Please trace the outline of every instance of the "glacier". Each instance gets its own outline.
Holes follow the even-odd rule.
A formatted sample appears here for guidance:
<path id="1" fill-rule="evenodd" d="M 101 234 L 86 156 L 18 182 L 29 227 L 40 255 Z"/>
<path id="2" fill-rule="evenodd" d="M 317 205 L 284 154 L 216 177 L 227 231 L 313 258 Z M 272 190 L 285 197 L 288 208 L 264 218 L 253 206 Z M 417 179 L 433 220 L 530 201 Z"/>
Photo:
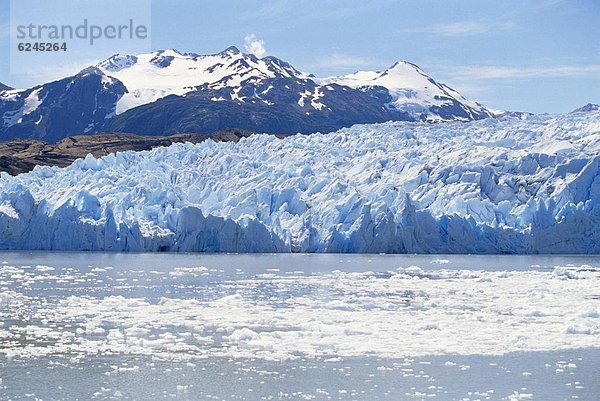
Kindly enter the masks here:
<path id="1" fill-rule="evenodd" d="M 470 122 L 426 123 L 393 122 L 356 126 L 325 134 L 299 135 L 282 139 L 269 135 L 255 135 L 235 143 L 178 144 L 149 151 L 117 153 L 97 159 L 89 155 L 65 168 L 37 166 L 32 172 L 15 176 L 0 174 L 0 249 L 138 251 L 428 253 L 600 253 L 600 112 L 581 112 L 568 114 L 493 118 Z"/>

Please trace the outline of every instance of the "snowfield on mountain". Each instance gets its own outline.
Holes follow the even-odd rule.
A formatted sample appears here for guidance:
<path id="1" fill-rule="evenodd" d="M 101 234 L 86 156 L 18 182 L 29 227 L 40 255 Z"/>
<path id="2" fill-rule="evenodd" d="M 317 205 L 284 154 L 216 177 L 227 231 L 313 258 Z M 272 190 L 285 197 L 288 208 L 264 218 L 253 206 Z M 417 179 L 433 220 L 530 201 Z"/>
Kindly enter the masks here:
<path id="1" fill-rule="evenodd" d="M 417 65 L 404 61 L 399 61 L 389 68 L 382 72 L 370 71 L 361 71 L 348 75 L 323 79 L 322 83 L 335 83 L 359 89 L 369 93 L 385 88 L 391 98 L 387 106 L 408 113 L 414 118 L 429 121 L 459 120 L 466 121 L 494 116 L 493 112 L 476 102 L 468 100 L 456 91 L 444 84 L 438 83 L 422 71 Z"/>
<path id="2" fill-rule="evenodd" d="M 415 65 L 402 61 L 381 72 L 363 71 L 347 76 L 321 79 L 298 70 L 286 62 L 273 56 L 260 58 L 231 47 L 219 53 L 207 55 L 184 53 L 171 49 L 136 55 L 117 54 L 72 76 L 26 89 L 12 89 L 0 84 L 0 141 L 18 138 L 40 139 L 53 144 L 68 136 L 106 132 L 133 133 L 143 135 L 167 135 L 181 133 L 209 134 L 222 129 L 237 128 L 282 134 L 329 132 L 356 124 L 376 123 L 390 121 L 468 121 L 491 117 L 495 114 L 476 102 L 470 101 L 446 85 L 436 82 Z"/>
<path id="3" fill-rule="evenodd" d="M 36 167 L 32 172 L 14 177 L 2 173 L 0 180 L 0 248 L 7 249 L 257 252 L 517 253 L 600 253 L 600 112 L 591 111 L 556 116 L 544 115 L 521 119 L 510 117 L 438 124 L 394 122 L 355 126 L 328 134 L 300 135 L 282 139 L 267 135 L 255 135 L 235 143 L 178 144 L 149 151 L 119 153 L 96 159 L 89 155 L 66 168 Z"/>
<path id="4" fill-rule="evenodd" d="M 249 79 L 258 80 L 280 76 L 289 78 L 293 77 L 307 78 L 306 75 L 272 57 L 261 59 L 242 53 L 232 46 L 221 53 L 210 55 L 183 54 L 171 49 L 136 56 L 116 54 L 96 66 L 105 74 L 119 80 L 124 83 L 129 91 L 117 101 L 116 114 L 120 114 L 127 110 L 140 105 L 147 104 L 169 95 L 182 95 L 196 90 L 199 85 L 209 84 L 218 87 L 239 87 L 242 81 Z"/>

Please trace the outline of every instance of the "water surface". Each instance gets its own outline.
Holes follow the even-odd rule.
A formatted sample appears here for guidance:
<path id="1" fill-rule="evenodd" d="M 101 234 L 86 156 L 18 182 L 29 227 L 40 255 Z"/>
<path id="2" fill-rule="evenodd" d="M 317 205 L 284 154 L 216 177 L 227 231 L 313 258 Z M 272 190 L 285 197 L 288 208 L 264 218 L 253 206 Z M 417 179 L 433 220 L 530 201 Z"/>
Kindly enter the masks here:
<path id="1" fill-rule="evenodd" d="M 591 256 L 339 255 L 244 255 L 9 252 L 0 255 L 0 399 L 266 399 L 426 399 L 461 400 L 491 399 L 598 400 L 600 361 L 600 258 Z"/>

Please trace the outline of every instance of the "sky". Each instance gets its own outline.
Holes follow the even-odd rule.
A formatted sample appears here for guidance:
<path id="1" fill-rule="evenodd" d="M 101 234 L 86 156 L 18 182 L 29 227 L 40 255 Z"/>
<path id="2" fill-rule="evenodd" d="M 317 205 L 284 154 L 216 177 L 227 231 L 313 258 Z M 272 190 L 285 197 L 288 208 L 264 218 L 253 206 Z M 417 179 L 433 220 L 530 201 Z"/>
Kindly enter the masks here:
<path id="1" fill-rule="evenodd" d="M 271 55 L 287 61 L 300 70 L 320 76 L 341 75 L 364 69 L 383 70 L 399 60 L 406 60 L 418 65 L 435 80 L 446 83 L 467 97 L 495 109 L 541 113 L 560 113 L 570 111 L 587 103 L 600 103 L 600 0 L 590 0 L 474 1 L 380 0 L 261 0 L 147 0 L 151 11 L 151 38 L 148 45 L 154 50 L 169 48 L 202 54 L 216 53 L 232 45 L 260 56 Z M 0 77 L 0 81 L 14 87 L 27 87 L 76 73 L 82 68 L 122 51 L 116 42 L 94 48 L 86 54 L 68 54 L 62 62 L 40 63 L 34 75 L 20 75 L 10 69 L 10 0 L 0 0 Z M 60 19 L 62 10 L 46 11 L 48 20 Z M 125 15 L 128 11 L 124 0 L 122 10 L 109 10 Z"/>

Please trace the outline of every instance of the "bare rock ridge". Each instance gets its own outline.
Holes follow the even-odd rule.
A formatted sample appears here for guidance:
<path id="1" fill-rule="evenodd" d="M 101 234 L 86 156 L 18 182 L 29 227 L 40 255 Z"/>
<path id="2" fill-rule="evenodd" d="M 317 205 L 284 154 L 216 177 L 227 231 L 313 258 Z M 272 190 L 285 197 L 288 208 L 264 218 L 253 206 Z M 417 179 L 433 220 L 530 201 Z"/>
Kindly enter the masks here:
<path id="1" fill-rule="evenodd" d="M 398 62 L 384 71 L 362 71 L 350 75 L 320 78 L 300 71 L 288 63 L 273 56 L 260 58 L 231 47 L 219 53 L 206 55 L 183 53 L 171 49 L 136 55 L 117 54 L 72 76 L 29 88 L 13 89 L 0 85 L 0 140 L 35 139 L 54 144 L 69 136 L 115 132 L 162 136 L 185 132 L 208 134 L 224 129 L 239 128 L 260 132 L 275 132 L 287 135 L 300 133 L 329 132 L 356 124 L 380 123 L 387 121 L 469 121 L 495 117 L 493 112 L 476 102 L 467 99 L 448 86 L 436 81 L 415 65 L 407 62 Z"/>
<path id="2" fill-rule="evenodd" d="M 15 175 L 33 170 L 36 165 L 66 167 L 79 158 L 84 158 L 89 152 L 95 157 L 101 157 L 113 153 L 124 151 L 141 151 L 163 146 L 168 146 L 174 143 L 197 143 L 210 139 L 216 142 L 237 142 L 242 138 L 257 133 L 245 130 L 230 129 L 216 132 L 210 135 L 191 133 L 179 134 L 168 136 L 145 136 L 123 133 L 101 133 L 94 135 L 84 135 L 68 137 L 55 144 L 48 144 L 39 140 L 22 139 L 5 142 L 0 142 L 0 171 Z"/>

